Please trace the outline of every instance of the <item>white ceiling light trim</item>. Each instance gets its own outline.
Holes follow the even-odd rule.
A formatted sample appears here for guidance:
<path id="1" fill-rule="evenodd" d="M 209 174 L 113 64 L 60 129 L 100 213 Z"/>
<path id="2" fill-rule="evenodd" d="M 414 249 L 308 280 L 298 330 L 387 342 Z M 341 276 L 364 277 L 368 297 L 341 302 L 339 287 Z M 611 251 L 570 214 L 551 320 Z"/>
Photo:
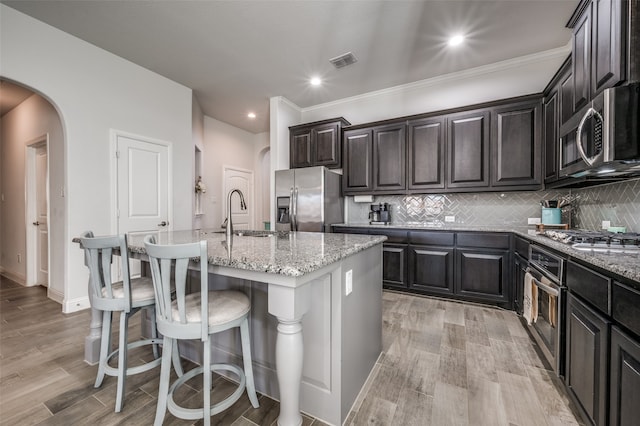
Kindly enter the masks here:
<path id="1" fill-rule="evenodd" d="M 450 38 L 448 42 L 449 46 L 454 47 L 461 45 L 464 41 L 465 39 L 464 35 L 460 34 L 456 34 Z"/>

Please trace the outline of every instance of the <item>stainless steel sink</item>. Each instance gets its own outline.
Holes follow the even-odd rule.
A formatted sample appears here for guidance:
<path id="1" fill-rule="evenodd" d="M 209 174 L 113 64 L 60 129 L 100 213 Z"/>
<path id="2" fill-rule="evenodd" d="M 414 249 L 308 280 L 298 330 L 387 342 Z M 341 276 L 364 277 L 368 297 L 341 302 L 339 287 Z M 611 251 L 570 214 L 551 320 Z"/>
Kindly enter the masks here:
<path id="1" fill-rule="evenodd" d="M 238 231 L 234 232 L 235 237 L 236 236 L 257 237 L 269 237 L 273 235 L 274 234 L 261 232 L 251 231 L 244 231 L 246 232 L 241 231 Z"/>
<path id="2" fill-rule="evenodd" d="M 575 249 L 581 251 L 588 251 L 602 253 L 610 253 L 631 254 L 635 254 L 640 253 L 640 246 L 634 245 L 609 245 L 605 243 L 575 243 L 571 246 Z"/>

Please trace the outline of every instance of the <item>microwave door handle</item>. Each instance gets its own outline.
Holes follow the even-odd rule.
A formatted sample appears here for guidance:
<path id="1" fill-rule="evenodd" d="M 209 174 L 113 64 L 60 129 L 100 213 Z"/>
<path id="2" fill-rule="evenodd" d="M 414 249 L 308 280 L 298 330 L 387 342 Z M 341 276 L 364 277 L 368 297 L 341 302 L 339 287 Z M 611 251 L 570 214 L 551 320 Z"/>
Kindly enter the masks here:
<path id="1" fill-rule="evenodd" d="M 580 155 L 585 162 L 591 167 L 599 154 L 597 154 L 593 157 L 587 157 L 586 153 L 582 144 L 582 131 L 587 119 L 591 116 L 597 116 L 595 117 L 603 123 L 603 118 L 601 114 L 593 108 L 591 106 L 584 115 L 581 120 L 576 131 L 576 144 Z"/>

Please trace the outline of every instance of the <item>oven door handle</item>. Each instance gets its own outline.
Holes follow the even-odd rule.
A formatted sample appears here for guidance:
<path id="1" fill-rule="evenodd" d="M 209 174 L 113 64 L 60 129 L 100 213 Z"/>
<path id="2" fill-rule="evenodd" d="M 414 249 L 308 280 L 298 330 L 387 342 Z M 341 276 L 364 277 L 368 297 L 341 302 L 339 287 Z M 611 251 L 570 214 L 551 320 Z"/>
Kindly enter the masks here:
<path id="1" fill-rule="evenodd" d="M 532 277 L 532 279 L 536 286 L 540 288 L 546 292 L 547 293 L 557 297 L 559 295 L 559 291 L 556 289 L 543 283 L 535 278 L 536 277 Z"/>

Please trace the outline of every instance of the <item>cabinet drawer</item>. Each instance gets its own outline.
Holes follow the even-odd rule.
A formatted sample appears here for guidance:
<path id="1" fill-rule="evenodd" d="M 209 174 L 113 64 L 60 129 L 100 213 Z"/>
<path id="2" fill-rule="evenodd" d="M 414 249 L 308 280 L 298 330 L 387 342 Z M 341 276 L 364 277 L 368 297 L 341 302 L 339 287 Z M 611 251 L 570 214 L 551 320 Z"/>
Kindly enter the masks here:
<path id="1" fill-rule="evenodd" d="M 611 289 L 611 279 L 592 270 L 571 261 L 567 262 L 567 272 L 566 277 L 567 287 L 573 292 L 577 294 L 607 315 L 611 315 L 611 305 L 610 301 Z"/>
<path id="2" fill-rule="evenodd" d="M 457 246 L 462 247 L 496 248 L 503 249 L 510 249 L 510 234 L 488 233 L 457 233 Z"/>
<path id="3" fill-rule="evenodd" d="M 370 228 L 368 234 L 373 235 L 385 235 L 389 239 L 384 243 L 400 243 L 407 244 L 407 237 L 408 231 L 395 230 L 371 229 Z"/>
<path id="4" fill-rule="evenodd" d="M 410 243 L 417 244 L 427 245 L 450 246 L 454 246 L 454 233 L 445 232 L 414 231 L 409 232 L 409 237 Z"/>
<path id="5" fill-rule="evenodd" d="M 614 282 L 612 293 L 612 315 L 615 320 L 639 336 L 640 336 L 640 291 L 634 288 L 630 287 L 618 282 Z"/>
<path id="6" fill-rule="evenodd" d="M 530 243 L 526 240 L 520 237 L 515 237 L 515 249 L 516 253 L 523 257 L 523 258 L 528 260 L 529 256 L 529 247 Z"/>

